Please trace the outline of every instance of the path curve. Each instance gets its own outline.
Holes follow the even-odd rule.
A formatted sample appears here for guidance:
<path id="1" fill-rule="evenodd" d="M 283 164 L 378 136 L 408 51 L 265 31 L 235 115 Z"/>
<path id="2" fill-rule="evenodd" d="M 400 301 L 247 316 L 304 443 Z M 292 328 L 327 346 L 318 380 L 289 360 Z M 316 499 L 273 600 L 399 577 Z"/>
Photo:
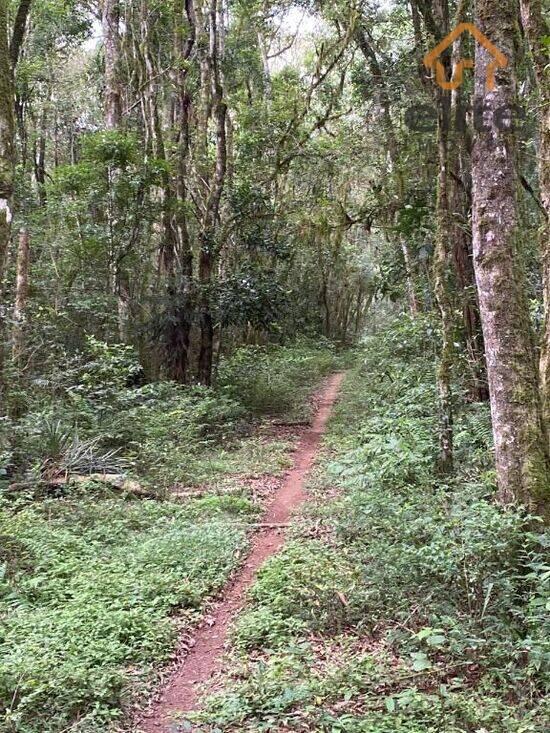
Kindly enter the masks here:
<path id="1" fill-rule="evenodd" d="M 230 626 L 246 601 L 246 592 L 253 583 L 258 570 L 265 561 L 279 550 L 285 541 L 284 530 L 274 527 L 259 532 L 253 540 L 248 557 L 232 582 L 223 594 L 222 599 L 210 618 L 209 623 L 198 628 L 194 644 L 158 699 L 139 723 L 137 729 L 141 733 L 171 733 L 175 730 L 174 717 L 197 709 L 201 685 L 207 682 L 220 668 Z M 327 380 L 319 396 L 319 406 L 312 425 L 304 431 L 295 450 L 293 465 L 261 521 L 266 524 L 280 525 L 288 522 L 292 511 L 305 500 L 304 483 L 307 475 L 313 464 L 333 405 L 337 397 L 344 373 L 336 373 Z"/>

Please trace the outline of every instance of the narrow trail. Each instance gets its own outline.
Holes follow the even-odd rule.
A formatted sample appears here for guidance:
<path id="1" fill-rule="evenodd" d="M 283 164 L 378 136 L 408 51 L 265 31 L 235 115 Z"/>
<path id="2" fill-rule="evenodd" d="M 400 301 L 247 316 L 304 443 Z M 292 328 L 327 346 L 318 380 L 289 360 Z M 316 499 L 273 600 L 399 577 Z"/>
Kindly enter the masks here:
<path id="1" fill-rule="evenodd" d="M 279 550 L 285 541 L 284 529 L 274 527 L 261 530 L 253 539 L 250 553 L 234 579 L 225 591 L 208 624 L 198 628 L 194 644 L 158 699 L 139 723 L 136 730 L 142 733 L 173 733 L 177 728 L 175 721 L 178 715 L 197 710 L 201 685 L 207 682 L 220 668 L 230 626 L 246 601 L 246 592 L 253 583 L 258 570 L 265 561 Z M 286 523 L 293 511 L 305 500 L 304 481 L 315 459 L 333 405 L 337 397 L 344 373 L 336 373 L 328 379 L 320 394 L 319 407 L 311 426 L 304 431 L 295 450 L 293 465 L 262 519 L 262 523 L 276 525 Z"/>

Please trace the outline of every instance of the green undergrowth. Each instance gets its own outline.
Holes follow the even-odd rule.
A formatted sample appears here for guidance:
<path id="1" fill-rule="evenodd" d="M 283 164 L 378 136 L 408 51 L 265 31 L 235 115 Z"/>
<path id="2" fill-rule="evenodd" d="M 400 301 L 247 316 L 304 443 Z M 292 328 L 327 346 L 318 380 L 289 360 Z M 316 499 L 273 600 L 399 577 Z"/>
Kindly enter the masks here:
<path id="1" fill-rule="evenodd" d="M 499 508 L 495 503 L 488 407 L 457 400 L 456 433 L 456 477 L 443 482 L 432 472 L 436 451 L 431 332 L 424 322 L 414 325 L 405 321 L 368 340 L 361 365 L 349 373 L 326 437 L 324 456 L 311 481 L 312 500 L 283 551 L 265 564 L 250 594 L 250 604 L 235 623 L 229 673 L 193 723 L 182 723 L 181 730 L 210 731 L 317 731 L 355 733 L 542 733 L 547 730 L 550 655 L 548 607 L 548 535 L 519 510 Z"/>
<path id="2" fill-rule="evenodd" d="M 337 364 L 343 363 L 343 357 L 336 357 L 330 343 L 313 348 L 305 346 L 295 346 L 271 348 L 261 347 L 244 348 L 237 351 L 232 358 L 222 364 L 219 375 L 219 384 L 224 393 L 241 404 L 253 414 L 285 415 L 288 420 L 303 420 L 311 417 L 311 404 L 307 399 L 312 385 L 320 377 L 334 370 Z"/>
<path id="3" fill-rule="evenodd" d="M 14 481 L 32 483 L 56 474 L 125 473 L 160 493 L 176 484 L 198 485 L 216 474 L 235 472 L 234 455 L 240 464 L 263 463 L 269 456 L 250 457 L 247 452 L 250 438 L 259 419 L 270 417 L 291 422 L 310 418 L 309 394 L 321 378 L 337 368 L 342 359 L 330 345 L 304 345 L 241 348 L 221 363 L 217 382 L 214 388 L 165 382 L 143 383 L 137 356 L 131 346 L 109 345 L 90 338 L 87 352 L 77 356 L 47 382 L 41 381 L 35 385 L 34 400 L 18 418 L 0 422 L 0 487 Z"/>
<path id="4" fill-rule="evenodd" d="M 239 378 L 237 365 L 247 359 L 240 353 L 224 367 L 223 381 L 214 389 L 165 384 L 126 387 L 133 360 L 127 351 L 95 344 L 96 356 L 82 371 L 80 386 L 57 404 L 56 413 L 30 412 L 20 420 L 17 449 L 35 457 L 17 488 L 0 493 L 0 731 L 8 733 L 101 733 L 119 729 L 123 708 L 142 695 L 149 695 L 159 667 L 173 652 L 178 631 L 195 621 L 241 559 L 247 545 L 247 527 L 256 521 L 261 510 L 244 477 L 280 472 L 288 465 L 290 442 L 273 437 L 261 397 L 262 379 L 273 394 L 288 394 L 279 415 L 281 419 L 304 413 L 307 397 L 319 379 L 338 364 L 332 350 L 307 347 L 265 350 L 256 384 L 257 398 L 251 392 L 241 402 L 230 380 Z M 135 498 L 93 480 L 52 489 L 45 477 L 61 470 L 87 473 L 103 470 L 125 474 L 153 493 L 151 498 Z M 199 484 L 196 496 L 184 490 Z"/>
<path id="5" fill-rule="evenodd" d="M 134 683 L 146 677 L 152 663 L 166 659 L 173 646 L 176 626 L 169 617 L 178 609 L 188 621 L 195 616 L 205 598 L 221 587 L 246 545 L 245 531 L 234 524 L 236 518 L 250 518 L 255 508 L 242 502 L 191 502 L 185 508 L 164 502 L 74 497 L 62 500 L 50 500 L 14 511 L 2 506 L 0 526 L 3 575 L 0 581 L 0 608 L 3 616 L 0 643 L 0 699 L 7 710 L 3 731 L 62 731 L 77 718 L 83 718 L 77 730 L 102 730 L 110 719 L 118 715 L 117 707 L 128 681 L 128 665 L 132 665 Z"/>

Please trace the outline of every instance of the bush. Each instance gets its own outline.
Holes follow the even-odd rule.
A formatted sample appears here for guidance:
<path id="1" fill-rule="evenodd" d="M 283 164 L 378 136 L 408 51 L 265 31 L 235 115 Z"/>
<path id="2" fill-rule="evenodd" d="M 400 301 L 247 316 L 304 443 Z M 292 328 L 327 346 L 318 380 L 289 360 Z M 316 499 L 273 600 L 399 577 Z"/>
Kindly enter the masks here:
<path id="1" fill-rule="evenodd" d="M 272 644 L 283 637 L 283 630 L 290 634 L 305 628 L 315 631 L 331 631 L 336 633 L 361 617 L 360 570 L 345 556 L 319 542 L 288 543 L 282 552 L 267 561 L 260 571 L 252 592 L 254 607 L 249 613 L 245 613 L 237 625 L 236 637 L 240 645 L 248 648 L 266 643 Z"/>
<path id="2" fill-rule="evenodd" d="M 334 369 L 336 361 L 333 350 L 329 347 L 317 348 L 297 345 L 289 347 L 249 347 L 240 349 L 221 365 L 219 373 L 219 385 L 223 392 L 242 403 L 246 409 L 255 414 L 276 413 L 296 413 L 303 407 L 305 398 L 320 378 Z"/>

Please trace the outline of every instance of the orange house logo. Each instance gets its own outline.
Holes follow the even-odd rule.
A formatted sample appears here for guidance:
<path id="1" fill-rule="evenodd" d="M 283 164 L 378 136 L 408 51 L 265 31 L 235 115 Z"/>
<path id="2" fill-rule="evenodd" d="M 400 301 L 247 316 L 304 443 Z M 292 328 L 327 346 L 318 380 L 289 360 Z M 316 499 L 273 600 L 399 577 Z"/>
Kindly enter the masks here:
<path id="1" fill-rule="evenodd" d="M 457 88 L 462 84 L 464 68 L 473 68 L 475 62 L 471 59 L 460 59 L 454 66 L 451 80 L 447 80 L 444 67 L 439 58 L 442 54 L 463 32 L 467 31 L 474 37 L 476 41 L 488 51 L 493 58 L 487 65 L 486 76 L 486 91 L 492 91 L 495 87 L 495 69 L 507 67 L 508 59 L 474 24 L 465 22 L 458 25 L 433 49 L 423 59 L 424 64 L 427 68 L 434 69 L 437 85 L 446 90 L 452 90 Z"/>

